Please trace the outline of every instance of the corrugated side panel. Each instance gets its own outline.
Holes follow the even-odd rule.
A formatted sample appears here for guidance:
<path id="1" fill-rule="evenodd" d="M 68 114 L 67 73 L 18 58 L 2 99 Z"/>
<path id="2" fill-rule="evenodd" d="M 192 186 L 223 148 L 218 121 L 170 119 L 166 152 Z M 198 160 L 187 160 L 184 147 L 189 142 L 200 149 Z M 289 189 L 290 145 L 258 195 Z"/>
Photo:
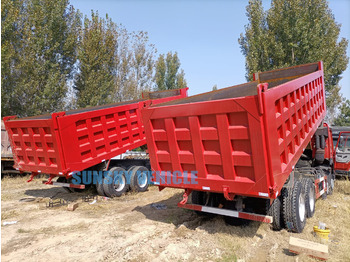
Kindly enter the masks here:
<path id="1" fill-rule="evenodd" d="M 271 171 L 276 184 L 281 188 L 285 180 L 293 169 L 296 163 L 317 129 L 326 115 L 325 93 L 323 75 L 323 71 L 321 70 L 280 85 L 280 86 L 270 89 L 263 93 L 265 101 L 265 118 L 268 137 L 267 138 L 270 155 L 269 159 L 271 167 Z"/>
<path id="2" fill-rule="evenodd" d="M 83 113 L 58 117 L 58 122 L 66 166 L 71 171 L 80 171 L 124 152 L 138 147 L 146 143 L 145 139 L 143 126 L 140 119 L 138 102 L 131 104 Z"/>
<path id="3" fill-rule="evenodd" d="M 258 195 L 263 192 L 267 194 L 268 186 L 266 167 L 265 163 L 262 120 L 257 111 L 257 96 L 251 97 L 220 100 L 151 108 L 142 111 L 152 167 L 153 171 L 161 171 L 170 172 L 171 179 L 165 178 L 166 186 L 207 190 L 222 192 L 224 186 L 228 187 L 230 192 L 246 195 Z M 180 174 L 197 170 L 198 174 L 197 184 L 173 183 L 174 173 Z"/>
<path id="4" fill-rule="evenodd" d="M 24 171 L 37 172 L 55 174 L 62 172 L 62 168 L 61 159 L 56 136 L 53 126 L 53 123 L 51 119 L 45 120 L 18 120 L 8 121 L 4 124 L 6 125 L 11 142 L 15 163 L 15 168 Z"/>

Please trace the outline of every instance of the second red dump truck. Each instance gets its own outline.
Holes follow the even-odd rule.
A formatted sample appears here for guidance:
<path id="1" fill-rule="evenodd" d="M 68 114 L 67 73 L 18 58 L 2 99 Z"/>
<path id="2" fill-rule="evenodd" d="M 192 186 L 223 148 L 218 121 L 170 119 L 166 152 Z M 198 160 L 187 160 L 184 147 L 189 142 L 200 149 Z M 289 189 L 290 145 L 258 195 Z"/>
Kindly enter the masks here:
<path id="1" fill-rule="evenodd" d="M 320 62 L 255 74 L 252 82 L 149 107 L 142 110 L 142 114 L 152 169 L 154 172 L 153 181 L 161 190 L 167 187 L 180 188 L 185 190 L 182 201 L 177 206 L 201 212 L 213 213 L 225 216 L 226 221 L 233 224 L 240 224 L 246 220 L 253 220 L 272 223 L 274 229 L 278 230 L 284 227 L 295 232 L 301 232 L 305 226 L 306 218 L 314 215 L 316 199 L 331 194 L 334 186 L 334 155 L 332 135 L 328 125 L 323 122 L 326 112 L 324 79 L 322 62 Z M 187 202 L 191 193 L 192 203 Z"/>
<path id="2" fill-rule="evenodd" d="M 122 172 L 128 170 L 131 175 L 131 180 L 128 185 L 124 175 L 122 181 L 115 181 L 111 183 L 105 183 L 103 179 L 95 180 L 98 194 L 111 197 L 119 196 L 129 189 L 129 185 L 138 191 L 145 191 L 148 186 L 148 177 L 146 173 L 150 167 L 148 159 L 114 159 L 114 157 L 146 144 L 143 125 L 140 114 L 140 109 L 147 106 L 186 97 L 188 88 L 173 90 L 143 93 L 143 99 L 74 110 L 24 118 L 17 118 L 16 116 L 4 117 L 4 123 L 10 139 L 13 155 L 15 169 L 21 172 L 31 172 L 30 182 L 37 174 L 45 174 L 49 175 L 48 181 L 43 181 L 47 184 L 62 186 L 69 190 L 80 190 L 85 188 L 85 184 L 89 184 L 94 181 L 82 181 L 83 183 L 72 183 L 72 179 L 75 174 L 85 171 L 97 171 L 96 176 L 100 174 L 102 179 L 102 171 L 108 171 L 107 176 L 113 177 L 115 172 Z M 135 176 L 140 173 L 145 174 L 142 180 Z M 57 181 L 53 181 L 54 177 L 58 177 Z"/>

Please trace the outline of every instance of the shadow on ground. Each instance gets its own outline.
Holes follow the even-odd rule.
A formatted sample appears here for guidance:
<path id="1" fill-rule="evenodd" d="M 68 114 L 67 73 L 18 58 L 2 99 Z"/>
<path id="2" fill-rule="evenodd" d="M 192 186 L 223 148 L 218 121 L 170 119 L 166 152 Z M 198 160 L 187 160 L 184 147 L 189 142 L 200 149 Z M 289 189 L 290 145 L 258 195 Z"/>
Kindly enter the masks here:
<path id="1" fill-rule="evenodd" d="M 49 198 L 54 200 L 57 199 L 63 199 L 63 200 L 72 202 L 82 198 L 82 197 L 90 195 L 96 195 L 95 191 L 91 189 L 89 189 L 83 192 L 74 192 L 70 193 L 65 190 L 64 188 L 60 187 L 49 187 L 51 188 L 43 189 L 33 189 L 27 190 L 25 191 L 25 195 L 27 195 L 31 197 L 40 198 Z"/>
<path id="2" fill-rule="evenodd" d="M 140 212 L 148 219 L 164 223 L 173 224 L 178 228 L 184 226 L 191 230 L 203 230 L 210 234 L 222 233 L 233 234 L 242 237 L 253 237 L 257 235 L 256 233 L 261 223 L 257 222 L 252 222 L 244 226 L 234 226 L 226 224 L 222 216 L 209 214 L 198 214 L 194 211 L 180 208 L 176 204 L 182 200 L 182 193 L 178 193 L 165 200 L 142 206 L 138 206 L 133 209 L 133 211 Z"/>

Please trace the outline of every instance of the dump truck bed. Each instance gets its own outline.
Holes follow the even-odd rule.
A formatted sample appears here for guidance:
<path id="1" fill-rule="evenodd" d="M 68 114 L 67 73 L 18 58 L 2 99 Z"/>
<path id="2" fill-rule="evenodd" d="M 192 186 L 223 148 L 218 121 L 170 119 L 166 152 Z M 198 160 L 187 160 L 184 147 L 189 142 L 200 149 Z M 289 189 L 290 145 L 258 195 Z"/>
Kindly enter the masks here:
<path id="1" fill-rule="evenodd" d="M 26 171 L 66 176 L 69 172 L 80 171 L 93 166 L 106 160 L 145 144 L 144 128 L 141 120 L 140 111 L 142 107 L 185 97 L 187 96 L 187 88 L 183 89 L 148 93 L 143 99 L 68 111 L 19 119 L 12 117 L 4 117 L 5 125 L 11 141 L 15 163 L 15 168 L 21 171 Z M 158 98 L 149 98 L 154 96 Z"/>
<path id="2" fill-rule="evenodd" d="M 255 81 L 158 105 L 143 109 L 142 114 L 152 169 L 162 174 L 153 176 L 155 183 L 162 187 L 171 187 L 257 197 L 274 198 L 278 195 L 282 187 L 326 113 L 324 84 L 322 62 L 260 73 L 254 75 Z"/>

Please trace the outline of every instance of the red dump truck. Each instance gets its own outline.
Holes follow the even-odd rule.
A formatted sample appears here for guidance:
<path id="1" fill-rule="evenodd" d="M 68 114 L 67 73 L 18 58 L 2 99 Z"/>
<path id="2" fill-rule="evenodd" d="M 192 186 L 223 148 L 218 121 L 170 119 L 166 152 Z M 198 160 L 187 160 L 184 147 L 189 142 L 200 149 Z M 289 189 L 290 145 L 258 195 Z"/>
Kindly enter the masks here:
<path id="1" fill-rule="evenodd" d="M 272 223 L 274 229 L 278 230 L 284 227 L 295 232 L 301 232 L 305 226 L 306 218 L 314 215 L 316 198 L 325 197 L 332 192 L 334 185 L 334 155 L 332 135 L 328 125 L 323 123 L 326 111 L 324 79 L 322 62 L 309 64 L 254 74 L 254 81 L 242 84 L 149 107 L 142 110 L 142 114 L 153 175 L 152 180 L 161 190 L 167 187 L 180 188 L 185 190 L 182 201 L 177 206 L 197 211 L 222 215 L 229 224 L 240 224 L 247 220 L 253 220 Z M 193 203 L 187 203 L 190 193 Z"/>
<path id="2" fill-rule="evenodd" d="M 75 173 L 85 170 L 105 170 L 120 171 L 127 169 L 133 174 L 140 170 L 147 171 L 149 167 L 149 159 L 113 159 L 113 157 L 146 144 L 143 125 L 141 120 L 140 109 L 147 106 L 186 97 L 188 88 L 181 89 L 143 93 L 143 99 L 74 110 L 24 118 L 17 118 L 16 116 L 4 117 L 4 121 L 10 140 L 15 163 L 14 167 L 21 172 L 31 172 L 30 182 L 37 174 L 48 174 L 49 178 L 46 184 L 62 186 L 69 190 L 77 190 L 84 189 L 86 185 L 72 183 L 72 178 Z M 96 186 L 99 194 L 109 196 L 119 196 L 128 189 L 128 185 L 123 181 L 117 185 L 113 184 L 105 184 L 101 180 Z M 136 183 L 129 183 L 140 192 L 148 188 L 148 181 L 138 184 L 139 179 L 135 179 Z M 52 181 L 54 177 L 58 177 L 57 181 Z"/>

